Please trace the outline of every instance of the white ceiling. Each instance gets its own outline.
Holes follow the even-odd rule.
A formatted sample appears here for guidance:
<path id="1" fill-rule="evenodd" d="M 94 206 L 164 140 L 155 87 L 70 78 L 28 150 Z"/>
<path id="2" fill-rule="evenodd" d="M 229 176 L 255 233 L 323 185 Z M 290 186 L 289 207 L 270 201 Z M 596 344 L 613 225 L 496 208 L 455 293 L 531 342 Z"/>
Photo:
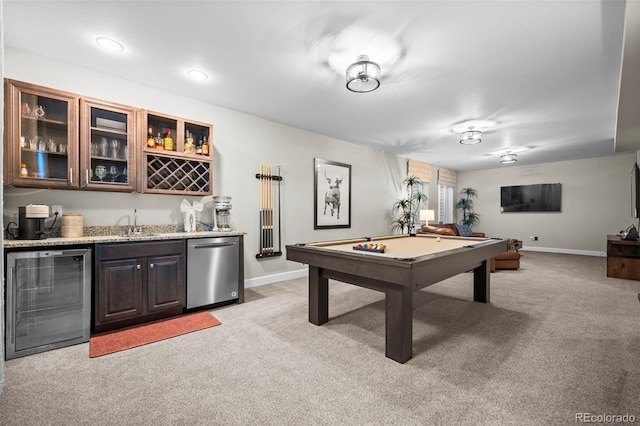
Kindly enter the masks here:
<path id="1" fill-rule="evenodd" d="M 4 38 L 7 46 L 54 58 L 328 136 L 461 171 L 499 168 L 499 151 L 521 149 L 518 165 L 614 155 L 625 5 L 623 1 L 278 1 L 4 1 Z M 383 64 L 381 88 L 366 94 L 351 93 L 345 88 L 344 61 L 354 61 L 362 53 Z M 481 145 L 461 145 L 451 126 L 469 119 L 489 119 L 498 122 L 492 130 L 484 133 Z M 94 43 L 97 36 L 113 37 L 126 47 L 122 54 L 107 53 Z M 191 67 L 207 71 L 210 79 L 197 83 L 184 76 Z M 384 63 L 395 48 L 395 63 Z M 337 72 L 328 65 L 334 59 L 340 63 Z"/>

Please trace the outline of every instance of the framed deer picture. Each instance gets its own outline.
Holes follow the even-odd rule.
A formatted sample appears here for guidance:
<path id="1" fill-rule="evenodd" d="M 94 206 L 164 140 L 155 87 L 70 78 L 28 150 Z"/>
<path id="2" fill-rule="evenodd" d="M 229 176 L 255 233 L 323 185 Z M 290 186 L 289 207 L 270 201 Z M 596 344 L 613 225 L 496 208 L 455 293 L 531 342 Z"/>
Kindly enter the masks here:
<path id="1" fill-rule="evenodd" d="M 351 228 L 351 165 L 315 158 L 314 159 L 314 229 Z"/>

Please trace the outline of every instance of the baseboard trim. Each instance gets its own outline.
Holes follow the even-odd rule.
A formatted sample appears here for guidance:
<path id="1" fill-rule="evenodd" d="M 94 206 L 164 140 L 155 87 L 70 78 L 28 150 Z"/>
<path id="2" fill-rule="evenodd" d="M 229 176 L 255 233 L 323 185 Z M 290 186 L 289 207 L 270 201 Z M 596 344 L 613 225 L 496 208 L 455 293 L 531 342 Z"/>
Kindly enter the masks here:
<path id="1" fill-rule="evenodd" d="M 589 256 L 600 257 L 606 257 L 606 252 L 600 251 L 580 250 L 572 249 L 556 248 L 540 247 L 536 247 L 524 246 L 519 250 L 525 251 L 546 252 L 553 253 L 568 254 Z"/>
<path id="2" fill-rule="evenodd" d="M 244 280 L 245 288 L 250 288 L 274 283 L 287 280 L 300 278 L 308 276 L 308 268 L 285 272 L 283 273 L 273 274 L 255 278 L 248 279 Z"/>

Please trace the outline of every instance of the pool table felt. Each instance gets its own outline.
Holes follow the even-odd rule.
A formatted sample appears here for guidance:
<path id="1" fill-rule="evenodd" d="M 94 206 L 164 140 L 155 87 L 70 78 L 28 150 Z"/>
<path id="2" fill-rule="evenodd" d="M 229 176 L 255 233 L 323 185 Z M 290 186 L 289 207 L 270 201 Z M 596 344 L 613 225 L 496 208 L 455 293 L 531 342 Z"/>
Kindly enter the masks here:
<path id="1" fill-rule="evenodd" d="M 440 237 L 440 241 L 437 241 L 437 237 L 425 235 L 418 235 L 414 237 L 404 236 L 381 237 L 373 238 L 369 242 L 365 238 L 340 241 L 334 243 L 327 242 L 308 245 L 320 247 L 325 249 L 358 253 L 365 255 L 379 256 L 402 259 L 413 258 L 459 248 L 490 240 L 486 238 L 458 237 Z M 353 250 L 353 246 L 364 243 L 385 244 L 385 253 L 381 253 L 360 251 Z"/>

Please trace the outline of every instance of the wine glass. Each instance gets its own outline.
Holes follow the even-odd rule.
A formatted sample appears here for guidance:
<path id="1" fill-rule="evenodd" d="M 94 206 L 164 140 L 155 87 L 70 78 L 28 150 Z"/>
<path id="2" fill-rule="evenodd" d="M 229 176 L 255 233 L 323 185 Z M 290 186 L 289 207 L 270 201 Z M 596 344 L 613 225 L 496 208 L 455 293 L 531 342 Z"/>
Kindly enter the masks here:
<path id="1" fill-rule="evenodd" d="M 111 177 L 111 182 L 116 182 L 116 179 L 119 175 L 117 167 L 114 165 L 112 165 L 109 170 L 109 174 Z"/>
<path id="2" fill-rule="evenodd" d="M 107 171 L 106 166 L 102 165 L 98 165 L 97 167 L 96 165 L 95 172 L 96 176 L 98 177 L 100 181 L 103 181 L 103 178 L 107 175 Z"/>

